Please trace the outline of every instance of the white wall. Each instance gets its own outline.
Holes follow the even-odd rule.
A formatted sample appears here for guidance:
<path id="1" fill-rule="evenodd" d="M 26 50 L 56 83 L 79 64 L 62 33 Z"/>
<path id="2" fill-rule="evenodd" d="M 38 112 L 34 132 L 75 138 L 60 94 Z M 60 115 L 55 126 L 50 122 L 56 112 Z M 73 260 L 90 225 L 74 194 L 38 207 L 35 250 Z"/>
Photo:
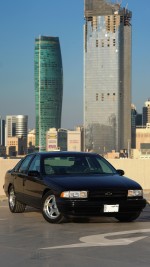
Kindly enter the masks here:
<path id="1" fill-rule="evenodd" d="M 11 169 L 16 165 L 19 160 L 20 159 L 0 159 L 0 196 L 6 195 L 5 194 L 3 188 L 5 174 L 7 170 Z"/>
<path id="2" fill-rule="evenodd" d="M 145 189 L 150 190 L 150 159 L 112 159 L 108 161 L 117 169 L 122 169 L 125 171 L 125 175 L 123 176 L 126 176 L 140 183 L 144 190 Z"/>

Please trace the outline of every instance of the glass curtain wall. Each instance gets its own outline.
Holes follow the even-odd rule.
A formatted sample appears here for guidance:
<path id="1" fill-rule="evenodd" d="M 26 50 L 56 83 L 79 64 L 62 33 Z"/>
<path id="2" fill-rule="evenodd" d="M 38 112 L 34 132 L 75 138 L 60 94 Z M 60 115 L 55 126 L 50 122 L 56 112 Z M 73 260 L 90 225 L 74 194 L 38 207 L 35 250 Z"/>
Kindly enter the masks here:
<path id="1" fill-rule="evenodd" d="M 34 65 L 35 87 L 35 101 L 36 123 L 36 147 L 41 151 L 46 151 L 46 132 L 51 128 L 55 128 L 57 129 L 61 127 L 62 100 L 63 94 L 63 71 L 61 53 L 60 45 L 58 37 L 52 37 L 42 36 L 35 39 L 35 44 Z"/>

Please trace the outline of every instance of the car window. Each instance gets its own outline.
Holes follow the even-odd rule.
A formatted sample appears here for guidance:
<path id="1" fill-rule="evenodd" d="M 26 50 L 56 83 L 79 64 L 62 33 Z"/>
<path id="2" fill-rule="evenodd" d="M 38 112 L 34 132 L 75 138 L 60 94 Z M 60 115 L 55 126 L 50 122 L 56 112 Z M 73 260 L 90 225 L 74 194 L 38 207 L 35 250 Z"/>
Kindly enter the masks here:
<path id="1" fill-rule="evenodd" d="M 20 166 L 22 163 L 24 158 L 20 160 L 13 169 L 14 172 L 17 172 L 19 170 Z"/>
<path id="2" fill-rule="evenodd" d="M 58 157 L 53 157 L 45 158 L 44 163 L 44 165 L 57 166 L 62 166 L 60 167 L 65 166 L 72 166 L 74 164 L 75 158 L 76 157 L 66 157 L 62 156 L 64 157 L 60 157 L 56 156 Z"/>
<path id="3" fill-rule="evenodd" d="M 90 173 L 97 174 L 111 174 L 116 173 L 115 169 L 104 159 L 98 156 L 81 156 L 75 155 L 77 156 L 57 156 L 53 157 L 53 156 L 45 158 L 43 163 L 44 169 L 44 173 L 47 174 L 74 174 L 78 173 L 83 174 L 92 174 Z"/>
<path id="4" fill-rule="evenodd" d="M 103 158 L 97 158 L 98 161 L 100 165 L 103 172 L 103 173 L 107 174 L 111 174 L 116 173 L 115 167 L 114 169 L 113 166 L 110 166 L 112 165 L 108 163 L 110 162 L 108 162 Z"/>
<path id="5" fill-rule="evenodd" d="M 92 172 L 92 169 L 95 173 L 95 171 L 101 173 L 103 172 L 100 162 L 98 161 L 96 157 L 89 157 L 87 158 L 88 160 L 89 167 Z"/>
<path id="6" fill-rule="evenodd" d="M 38 154 L 33 160 L 30 165 L 29 170 L 30 171 L 36 171 L 40 172 L 40 157 Z"/>
<path id="7" fill-rule="evenodd" d="M 26 173 L 30 162 L 31 160 L 34 156 L 31 154 L 32 155 L 28 155 L 23 161 L 19 169 L 19 172 L 24 173 Z"/>
<path id="8" fill-rule="evenodd" d="M 54 157 L 48 157 L 44 159 L 44 173 L 47 174 L 63 174 L 75 172 L 80 173 L 82 172 L 81 169 L 84 164 L 84 167 L 87 163 L 85 158 L 83 157 L 65 156 L 58 156 Z M 73 170 L 74 167 L 74 172 Z"/>

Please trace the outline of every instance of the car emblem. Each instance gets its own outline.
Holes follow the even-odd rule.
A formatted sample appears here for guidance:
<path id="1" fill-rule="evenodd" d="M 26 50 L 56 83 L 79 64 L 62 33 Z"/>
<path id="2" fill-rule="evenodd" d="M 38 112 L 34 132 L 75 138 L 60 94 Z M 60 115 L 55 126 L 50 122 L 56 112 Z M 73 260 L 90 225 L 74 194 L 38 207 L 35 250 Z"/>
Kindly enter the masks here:
<path id="1" fill-rule="evenodd" d="M 113 194 L 111 192 L 107 192 L 106 191 L 105 196 L 111 196 Z"/>

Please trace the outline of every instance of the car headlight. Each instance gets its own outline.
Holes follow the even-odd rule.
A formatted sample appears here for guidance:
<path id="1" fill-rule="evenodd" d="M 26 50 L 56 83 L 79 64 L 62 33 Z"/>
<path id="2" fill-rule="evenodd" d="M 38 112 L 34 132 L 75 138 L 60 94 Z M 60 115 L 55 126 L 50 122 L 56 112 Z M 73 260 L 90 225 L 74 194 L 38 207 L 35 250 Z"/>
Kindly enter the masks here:
<path id="1" fill-rule="evenodd" d="M 65 198 L 87 198 L 88 196 L 88 192 L 86 191 L 64 191 L 66 192 L 62 192 L 60 196 L 60 197 Z"/>
<path id="2" fill-rule="evenodd" d="M 135 196 L 139 197 L 137 196 L 143 196 L 143 190 L 128 190 L 128 197 L 137 197 Z"/>

